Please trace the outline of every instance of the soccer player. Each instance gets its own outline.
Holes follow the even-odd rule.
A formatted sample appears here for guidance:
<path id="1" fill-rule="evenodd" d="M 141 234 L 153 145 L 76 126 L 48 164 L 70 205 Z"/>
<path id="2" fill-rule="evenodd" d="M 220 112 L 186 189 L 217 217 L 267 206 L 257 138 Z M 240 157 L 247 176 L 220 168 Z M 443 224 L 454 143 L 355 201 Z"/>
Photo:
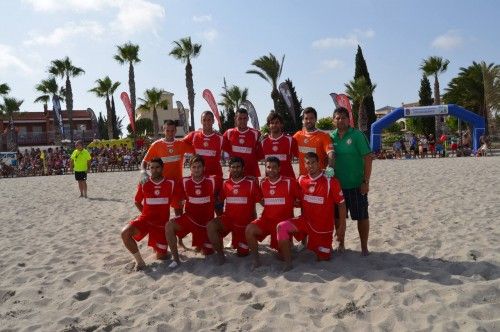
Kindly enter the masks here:
<path id="1" fill-rule="evenodd" d="M 295 205 L 300 198 L 300 189 L 295 179 L 286 177 L 280 175 L 280 160 L 275 157 L 268 157 L 265 163 L 266 173 L 266 177 L 261 181 L 260 188 L 263 199 L 263 204 L 264 208 L 261 217 L 251 222 L 246 229 L 246 238 L 253 258 L 252 271 L 260 265 L 260 260 L 258 250 L 258 241 L 261 242 L 269 235 L 271 235 L 271 247 L 278 250 L 276 227 L 279 222 L 293 218 L 293 210 Z"/>
<path id="2" fill-rule="evenodd" d="M 298 147 L 299 169 L 299 175 L 307 175 L 304 157 L 307 152 L 313 152 L 317 154 L 319 158 L 319 164 L 321 169 L 326 169 L 325 174 L 330 177 L 334 174 L 333 170 L 334 164 L 334 151 L 332 142 L 328 134 L 316 128 L 317 114 L 316 110 L 312 107 L 308 107 L 303 110 L 303 129 L 297 132 L 293 137 L 296 139 Z"/>
<path id="3" fill-rule="evenodd" d="M 204 159 L 200 156 L 195 154 L 190 160 L 190 164 L 191 176 L 183 178 L 182 184 L 185 201 L 185 212 L 180 217 L 170 220 L 165 227 L 166 237 L 173 257 L 173 261 L 169 266 L 173 268 L 180 264 L 176 240 L 176 236 L 180 239 L 191 233 L 192 235 L 192 245 L 201 251 L 206 255 L 213 253 L 213 248 L 208 238 L 206 227 L 209 221 L 214 218 L 214 209 L 216 198 L 215 193 L 220 190 L 217 186 L 217 181 L 212 177 L 206 177 L 204 174 Z"/>
<path id="4" fill-rule="evenodd" d="M 133 220 L 122 230 L 121 235 L 124 245 L 134 257 L 136 262 L 136 270 L 141 270 L 146 266 L 138 249 L 136 241 L 140 241 L 148 234 L 148 245 L 155 250 L 157 259 L 163 260 L 167 258 L 167 243 L 164 230 L 166 224 L 169 219 L 170 208 L 170 204 L 173 198 L 177 193 L 175 186 L 174 181 L 163 177 L 163 161 L 159 158 L 155 158 L 150 161 L 151 176 L 145 183 L 139 183 L 135 197 L 135 204 L 137 208 L 141 213 L 137 218 Z"/>
<path id="5" fill-rule="evenodd" d="M 79 140 L 75 144 L 75 149 L 71 155 L 70 160 L 70 171 L 74 169 L 74 176 L 77 181 L 80 192 L 80 198 L 87 198 L 87 171 L 89 170 L 92 157 L 91 156 L 88 150 L 83 147 L 83 142 Z"/>
<path id="6" fill-rule="evenodd" d="M 260 137 L 260 133 L 258 130 L 248 127 L 248 119 L 249 119 L 247 110 L 240 108 L 235 112 L 235 128 L 228 129 L 224 134 L 223 150 L 227 152 L 230 157 L 239 157 L 244 160 L 245 168 L 245 175 L 256 177 L 260 177 L 260 172 L 258 164 L 258 161 L 263 158 L 262 153 L 261 146 L 259 141 Z"/>
<path id="7" fill-rule="evenodd" d="M 254 179 L 250 178 L 244 176 L 244 162 L 242 158 L 238 157 L 232 157 L 229 162 L 229 170 L 230 178 L 224 181 L 221 191 L 221 200 L 225 200 L 225 206 L 224 213 L 220 216 L 209 222 L 207 226 L 208 236 L 217 254 L 218 260 L 218 264 L 221 265 L 225 262 L 222 239 L 231 232 L 232 238 L 232 247 L 237 250 L 237 256 L 246 256 L 249 252 L 248 246 L 245 235 L 246 226 L 254 219 L 254 210 L 256 202 L 260 201 L 260 192 L 257 184 Z"/>
<path id="8" fill-rule="evenodd" d="M 309 152 L 304 155 L 305 164 L 308 174 L 300 176 L 298 181 L 302 192 L 302 202 L 301 200 L 302 213 L 300 217 L 280 222 L 277 227 L 277 234 L 279 247 L 285 262 L 284 272 L 292 269 L 291 254 L 291 237 L 292 235 L 299 239 L 308 234 L 307 248 L 315 252 L 318 261 L 323 260 L 327 260 L 331 259 L 334 224 L 339 245 L 339 249 L 342 250 L 344 245 L 346 210 L 343 194 L 338 180 L 333 177 L 327 178 L 319 165 L 319 158 L 314 152 Z M 334 221 L 335 203 L 338 207 L 339 213 L 339 219 Z"/>
<path id="9" fill-rule="evenodd" d="M 275 112 L 271 112 L 267 118 L 267 124 L 270 132 L 268 136 L 261 141 L 262 149 L 265 159 L 271 156 L 277 157 L 280 161 L 280 167 L 281 175 L 293 178 L 296 178 L 292 165 L 292 161 L 293 157 L 298 155 L 296 140 L 292 137 L 283 133 L 283 128 L 284 122 L 282 116 Z"/>

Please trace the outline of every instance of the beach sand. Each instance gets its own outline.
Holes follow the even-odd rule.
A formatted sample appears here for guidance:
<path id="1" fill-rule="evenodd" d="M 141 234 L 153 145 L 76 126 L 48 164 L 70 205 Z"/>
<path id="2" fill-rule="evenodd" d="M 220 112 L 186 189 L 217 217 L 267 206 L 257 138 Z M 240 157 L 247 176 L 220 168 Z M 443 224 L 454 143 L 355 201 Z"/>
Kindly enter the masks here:
<path id="1" fill-rule="evenodd" d="M 370 196 L 371 233 L 369 242 L 371 256 L 361 257 L 355 221 L 347 220 L 346 254 L 336 254 L 330 262 L 317 263 L 313 254 L 305 251 L 295 255 L 293 271 L 281 274 L 282 265 L 266 245 L 262 246 L 263 266 L 252 273 L 249 269 L 250 258 L 236 258 L 230 251 L 226 265 L 217 268 L 212 257 L 205 258 L 191 251 L 180 253 L 185 262 L 178 270 L 170 271 L 165 263 L 155 261 L 153 252 L 142 243 L 141 251 L 149 267 L 145 272 L 131 272 L 132 258 L 121 243 L 120 230 L 138 213 L 132 203 L 139 172 L 89 174 L 89 199 L 80 199 L 73 176 L 62 176 L 0 179 L 1 228 L 0 233 L 0 331 L 94 331 L 127 330 L 146 331 L 201 330 L 226 331 L 249 330 L 266 331 L 270 330 L 291 331 L 437 330 L 500 331 L 500 157 L 474 158 L 421 159 L 420 160 L 378 160 L 374 162 Z"/>

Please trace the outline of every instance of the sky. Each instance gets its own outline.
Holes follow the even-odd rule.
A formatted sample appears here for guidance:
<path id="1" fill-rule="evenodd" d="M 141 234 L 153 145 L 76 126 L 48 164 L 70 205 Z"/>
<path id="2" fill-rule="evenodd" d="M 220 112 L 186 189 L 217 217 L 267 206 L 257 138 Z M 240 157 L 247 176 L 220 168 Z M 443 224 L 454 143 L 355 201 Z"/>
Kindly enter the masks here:
<path id="1" fill-rule="evenodd" d="M 195 125 L 199 128 L 199 115 L 210 108 L 202 97 L 204 88 L 209 88 L 220 102 L 224 77 L 228 84 L 250 89 L 248 99 L 255 105 L 261 124 L 273 106 L 270 84 L 256 75 L 246 74 L 254 60 L 270 53 L 280 59 L 285 54 L 284 66 L 280 81 L 291 78 L 303 107 L 313 106 L 321 117 L 331 116 L 334 106 L 329 94 L 345 92 L 345 84 L 353 79 L 357 46 L 361 45 L 372 82 L 377 84 L 374 94 L 375 108 L 417 101 L 422 72 L 418 69 L 424 58 L 437 55 L 450 60 L 448 70 L 439 77 L 442 91 L 461 68 L 477 61 L 500 64 L 500 41 L 496 24 L 500 10 L 500 2 L 493 0 L 474 1 L 456 0 L 443 1 L 367 0 L 334 1 L 264 0 L 245 1 L 199 0 L 13 0 L 0 2 L 0 83 L 7 83 L 11 88 L 10 96 L 25 100 L 20 111 L 42 111 L 44 106 L 33 102 L 38 95 L 34 86 L 49 76 L 47 69 L 52 60 L 69 56 L 73 64 L 85 70 L 85 75 L 72 79 L 75 109 L 91 108 L 97 113 L 105 112 L 105 102 L 88 91 L 95 86 L 95 80 L 107 76 L 122 83 L 117 92 L 117 114 L 128 123 L 125 110 L 118 97 L 121 91 L 128 91 L 128 67 L 119 65 L 113 58 L 117 46 L 129 41 L 140 46 L 140 63 L 135 66 L 137 96 L 141 98 L 147 88 L 157 87 L 174 93 L 174 100 L 179 100 L 188 108 L 184 64 L 169 55 L 173 41 L 189 36 L 202 46 L 200 55 L 192 61 L 195 92 Z"/>

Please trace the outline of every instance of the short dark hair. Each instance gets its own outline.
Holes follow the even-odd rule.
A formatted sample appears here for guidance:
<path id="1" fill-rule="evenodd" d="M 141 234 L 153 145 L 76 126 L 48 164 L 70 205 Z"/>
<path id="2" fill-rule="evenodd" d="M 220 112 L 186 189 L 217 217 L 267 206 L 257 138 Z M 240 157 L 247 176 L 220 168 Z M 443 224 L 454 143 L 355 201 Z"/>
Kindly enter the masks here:
<path id="1" fill-rule="evenodd" d="M 303 111 L 303 115 L 308 114 L 314 114 L 314 115 L 317 120 L 317 111 L 312 107 L 306 107 Z"/>
<path id="2" fill-rule="evenodd" d="M 248 112 L 247 110 L 243 108 L 240 108 L 236 110 L 235 114 L 247 114 L 248 116 Z"/>
<path id="3" fill-rule="evenodd" d="M 235 163 L 240 163 L 243 168 L 244 166 L 244 161 L 241 157 L 237 157 L 238 156 L 234 157 L 231 157 L 229 161 L 229 166 L 230 166 Z"/>
<path id="4" fill-rule="evenodd" d="M 279 167 L 280 165 L 280 161 L 277 157 L 273 156 L 270 156 L 266 158 L 265 161 L 266 165 L 268 163 L 276 163 Z"/>
<path id="5" fill-rule="evenodd" d="M 164 127 L 166 125 L 171 125 L 176 126 L 176 122 L 174 120 L 168 119 L 170 120 L 166 120 L 164 123 Z"/>
<path id="6" fill-rule="evenodd" d="M 347 109 L 345 107 L 339 106 L 341 107 L 337 107 L 334 111 L 333 115 L 339 114 L 344 116 L 349 117 L 349 113 Z"/>
<path id="7" fill-rule="evenodd" d="M 152 163 L 158 163 L 163 169 L 163 164 L 164 164 L 161 158 L 154 158 L 149 162 Z"/>
<path id="8" fill-rule="evenodd" d="M 314 152 L 307 152 L 304 156 L 305 159 L 313 159 L 318 162 L 319 160 L 319 159 L 318 155 Z"/>
<path id="9" fill-rule="evenodd" d="M 268 127 L 271 121 L 278 119 L 282 125 L 284 122 L 283 117 L 278 113 L 274 111 L 271 111 L 267 118 L 267 123 Z"/>
<path id="10" fill-rule="evenodd" d="M 201 118 L 203 118 L 203 116 L 208 115 L 210 115 L 214 120 L 214 114 L 210 111 L 207 110 L 207 111 L 202 112 L 201 114 Z"/>
<path id="11" fill-rule="evenodd" d="M 189 163 L 190 167 L 195 163 L 200 163 L 204 166 L 205 166 L 205 162 L 202 156 L 197 154 L 194 154 L 190 159 Z"/>

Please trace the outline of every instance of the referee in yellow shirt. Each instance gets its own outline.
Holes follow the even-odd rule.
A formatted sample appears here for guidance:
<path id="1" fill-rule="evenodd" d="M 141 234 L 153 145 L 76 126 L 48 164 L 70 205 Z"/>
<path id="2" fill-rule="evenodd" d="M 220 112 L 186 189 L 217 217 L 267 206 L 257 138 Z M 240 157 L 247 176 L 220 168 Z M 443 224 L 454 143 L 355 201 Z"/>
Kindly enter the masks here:
<path id="1" fill-rule="evenodd" d="M 90 163 L 92 158 L 88 150 L 83 148 L 83 144 L 80 140 L 76 142 L 76 148 L 73 152 L 70 158 L 70 171 L 74 170 L 75 179 L 78 181 L 78 185 L 80 192 L 80 197 L 87 198 L 87 182 L 86 184 L 87 176 L 87 172 L 90 167 Z"/>

